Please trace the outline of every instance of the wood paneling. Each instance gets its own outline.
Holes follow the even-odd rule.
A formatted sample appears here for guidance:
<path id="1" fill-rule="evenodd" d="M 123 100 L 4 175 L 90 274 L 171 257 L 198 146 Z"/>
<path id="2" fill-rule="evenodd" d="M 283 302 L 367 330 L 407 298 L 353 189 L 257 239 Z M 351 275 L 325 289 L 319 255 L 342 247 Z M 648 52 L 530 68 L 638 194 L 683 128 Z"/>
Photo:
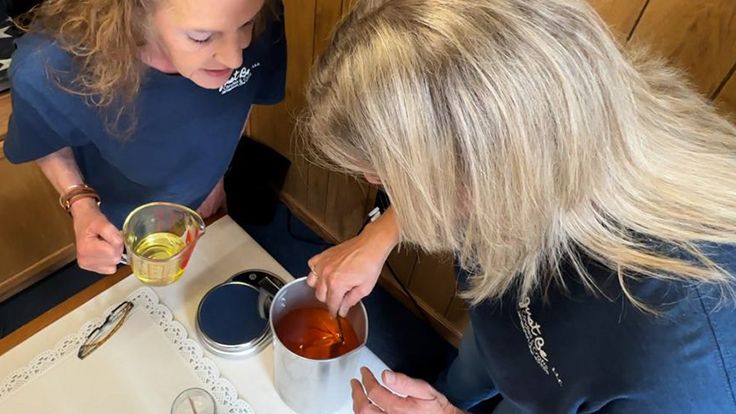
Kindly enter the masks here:
<path id="1" fill-rule="evenodd" d="M 733 73 L 728 80 L 716 98 L 716 104 L 723 113 L 730 115 L 732 120 L 736 120 L 736 73 Z"/>
<path id="2" fill-rule="evenodd" d="M 444 315 L 444 316 L 450 325 L 459 332 L 464 332 L 465 329 L 469 321 L 468 306 L 466 302 L 458 296 L 454 296 Z"/>
<path id="3" fill-rule="evenodd" d="M 620 39 L 627 40 L 644 8 L 649 0 L 588 0 L 590 4 L 594 7 L 601 17 L 606 21 L 613 32 L 620 36 Z"/>
<path id="4" fill-rule="evenodd" d="M 736 60 L 736 0 L 651 0 L 634 32 L 631 42 L 635 44 L 644 43 L 671 60 L 673 64 L 687 72 L 692 78 L 701 92 L 710 97 L 726 76 Z"/>
<path id="5" fill-rule="evenodd" d="M 410 291 L 425 302 L 433 309 L 437 310 L 440 314 L 444 314 L 453 298 L 457 283 L 455 276 L 452 257 L 446 254 L 437 254 L 427 255 L 423 254 L 418 259 L 411 280 L 409 287 Z"/>
<path id="6" fill-rule="evenodd" d="M 9 119 L 12 109 L 11 102 L 11 98 L 9 93 L 3 93 L 0 97 L 0 141 L 4 140 L 8 127 Z"/>
<path id="7" fill-rule="evenodd" d="M 329 206 L 330 199 L 329 184 L 335 180 L 331 176 L 336 174 L 309 163 L 307 170 L 308 191 L 307 196 L 307 207 L 318 220 L 328 221 L 337 206 L 337 212 L 346 210 L 335 205 Z M 319 56 L 328 47 L 332 30 L 340 19 L 342 12 L 342 5 L 340 1 L 330 0 L 317 0 L 315 12 L 314 45 L 313 59 L 316 60 Z M 343 234 L 341 229 L 334 229 L 339 234 Z M 339 181 L 345 181 L 341 177 Z M 354 197 L 355 193 L 349 195 Z"/>
<path id="8" fill-rule="evenodd" d="M 52 271 L 74 259 L 74 237 L 71 219 L 56 203 L 58 196 L 43 174 L 34 163 L 11 165 L 4 156 L 3 142 L 0 142 L 0 301 L 19 291 Z"/>
<path id="9" fill-rule="evenodd" d="M 368 212 L 373 208 L 376 191 L 374 187 L 344 174 L 330 173 L 327 191 L 327 198 L 325 224 L 335 232 L 340 240 L 345 240 L 354 236 L 358 233 L 366 220 Z"/>
<path id="10" fill-rule="evenodd" d="M 406 286 L 410 285 L 412 276 L 413 276 L 418 257 L 418 253 L 416 249 L 409 247 L 402 246 L 393 251 L 388 258 L 388 262 L 398 279 Z"/>
<path id="11" fill-rule="evenodd" d="M 289 1 L 284 2 L 285 12 L 285 26 L 288 48 L 287 86 L 284 100 L 277 105 L 253 108 L 250 130 L 254 138 L 269 145 L 290 159 L 292 163 L 285 185 L 284 190 L 300 203 L 307 204 L 308 184 L 308 165 L 301 150 L 294 145 L 294 131 L 295 117 L 304 106 L 304 91 L 313 59 L 316 0 L 301 0 L 297 2 Z"/>

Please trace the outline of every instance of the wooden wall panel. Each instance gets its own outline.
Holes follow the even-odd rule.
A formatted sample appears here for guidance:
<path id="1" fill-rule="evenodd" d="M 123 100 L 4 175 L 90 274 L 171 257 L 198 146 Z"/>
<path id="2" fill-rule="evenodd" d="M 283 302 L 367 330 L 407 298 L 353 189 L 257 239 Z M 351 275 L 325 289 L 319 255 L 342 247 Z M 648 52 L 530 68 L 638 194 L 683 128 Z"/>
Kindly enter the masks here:
<path id="1" fill-rule="evenodd" d="M 250 117 L 250 132 L 254 138 L 269 145 L 290 159 L 292 164 L 283 190 L 296 202 L 306 206 L 308 191 L 308 165 L 300 149 L 294 145 L 294 118 L 304 106 L 304 87 L 307 82 L 314 55 L 314 37 L 316 0 L 301 0 L 297 2 L 289 1 L 284 2 L 285 10 L 285 25 L 288 47 L 287 57 L 288 61 L 286 93 L 283 101 L 277 105 L 254 107 Z"/>
<path id="2" fill-rule="evenodd" d="M 732 120 L 736 120 L 736 73 L 732 73 L 730 77 L 716 98 L 715 102 L 719 109 L 724 113 L 729 114 Z"/>
<path id="3" fill-rule="evenodd" d="M 328 213 L 329 194 L 328 189 L 331 179 L 332 173 L 313 164 L 309 164 L 307 170 L 308 191 L 307 196 L 307 208 L 317 221 L 327 222 L 332 213 Z M 333 29 L 339 20 L 342 14 L 342 5 L 340 1 L 330 0 L 317 0 L 315 14 L 314 43 L 314 50 L 313 59 L 316 60 L 324 51 L 329 45 L 330 37 Z M 333 205 L 331 211 L 342 211 L 338 206 Z M 339 234 L 341 234 L 338 229 L 332 228 Z M 333 209 L 337 206 L 337 210 Z"/>
<path id="4" fill-rule="evenodd" d="M 631 39 L 632 44 L 645 43 L 671 60 L 673 64 L 689 73 L 701 92 L 710 97 L 725 78 L 736 60 L 736 0 L 650 0 Z"/>
<path id="5" fill-rule="evenodd" d="M 608 24 L 614 33 L 620 35 L 622 40 L 627 40 L 643 10 L 646 6 L 649 0 L 588 0 L 590 4 L 594 7 L 599 14 Z"/>
<path id="6" fill-rule="evenodd" d="M 452 327 L 459 332 L 464 332 L 465 329 L 469 321 L 468 308 L 467 302 L 457 296 L 454 296 L 447 309 L 444 314 L 444 316 Z"/>
<path id="7" fill-rule="evenodd" d="M 401 246 L 400 248 L 396 249 L 392 252 L 387 260 L 399 280 L 406 286 L 410 285 L 412 276 L 413 276 L 418 257 L 418 253 L 416 249 L 406 246 Z"/>
<path id="8" fill-rule="evenodd" d="M 4 158 L 3 141 L 0 139 L 0 302 L 71 261 L 75 258 L 74 237 L 71 218 L 59 208 L 57 201 L 58 195 L 35 163 L 12 165 Z"/>
<path id="9" fill-rule="evenodd" d="M 336 173 L 330 173 L 327 190 L 327 205 L 324 224 L 337 234 L 338 240 L 345 240 L 357 235 L 367 218 L 367 214 L 373 207 L 376 191 L 374 187 L 355 178 Z"/>
<path id="10" fill-rule="evenodd" d="M 457 284 L 455 276 L 452 257 L 448 254 L 421 254 L 416 264 L 409 287 L 410 291 L 443 316 L 453 298 Z"/>

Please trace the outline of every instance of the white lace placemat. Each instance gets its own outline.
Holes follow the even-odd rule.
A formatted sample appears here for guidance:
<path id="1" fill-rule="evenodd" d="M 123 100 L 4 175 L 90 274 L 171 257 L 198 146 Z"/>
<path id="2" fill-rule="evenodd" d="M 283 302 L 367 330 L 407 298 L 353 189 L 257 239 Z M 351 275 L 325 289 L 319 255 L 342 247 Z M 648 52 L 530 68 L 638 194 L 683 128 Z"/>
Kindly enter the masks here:
<path id="1" fill-rule="evenodd" d="M 105 314 L 84 324 L 78 332 L 64 338 L 55 347 L 36 356 L 27 365 L 0 381 L 0 412 L 5 413 L 105 413 L 168 413 L 175 397 L 185 388 L 198 387 L 208 390 L 217 401 L 218 413 L 253 414 L 253 410 L 248 403 L 239 398 L 236 389 L 227 379 L 223 378 L 213 361 L 204 356 L 201 346 L 188 335 L 186 328 L 172 317 L 171 311 L 161 303 L 152 288 L 143 287 L 134 292 L 127 298 L 135 304 L 128 318 L 117 332 L 106 343 L 82 361 L 76 355 L 80 345 L 89 334 L 117 304 L 110 307 Z"/>

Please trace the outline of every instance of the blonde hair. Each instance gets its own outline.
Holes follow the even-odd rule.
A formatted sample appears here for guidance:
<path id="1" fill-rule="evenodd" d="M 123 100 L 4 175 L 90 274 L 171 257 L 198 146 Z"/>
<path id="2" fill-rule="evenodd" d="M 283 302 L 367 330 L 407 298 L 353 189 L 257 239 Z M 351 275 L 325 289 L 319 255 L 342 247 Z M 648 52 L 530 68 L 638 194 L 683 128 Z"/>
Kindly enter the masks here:
<path id="1" fill-rule="evenodd" d="M 701 249 L 704 243 L 736 243 L 736 128 L 724 119 L 673 70 L 639 53 L 623 53 L 597 14 L 582 0 L 393 0 L 362 2 L 335 31 L 332 47 L 316 64 L 308 90 L 308 110 L 302 122 L 308 144 L 323 163 L 356 174 L 371 172 L 379 176 L 395 208 L 404 241 L 416 243 L 431 251 L 451 249 L 474 275 L 467 297 L 475 303 L 514 291 L 521 297 L 554 282 L 564 287 L 566 278 L 558 271 L 563 260 L 571 260 L 587 287 L 594 291 L 596 285 L 581 263 L 578 250 L 616 271 L 625 294 L 636 304 L 643 305 L 627 291 L 626 279 L 644 276 L 725 284 L 732 278 Z"/>
<path id="2" fill-rule="evenodd" d="M 90 105 L 102 109 L 110 132 L 130 133 L 135 126 L 135 117 L 128 112 L 138 95 L 146 66 L 139 60 L 140 48 L 146 43 L 149 32 L 150 17 L 161 0 L 46 0 L 19 19 L 18 24 L 26 30 L 44 33 L 56 40 L 60 47 L 72 56 L 74 63 L 74 78 L 70 84 L 58 82 L 61 87 L 68 92 L 85 97 Z M 256 34 L 261 32 L 269 20 L 275 17 L 275 6 L 272 1 L 266 0 L 262 13 L 258 14 L 254 30 Z M 118 123 L 124 116 L 128 127 L 117 132 Z"/>

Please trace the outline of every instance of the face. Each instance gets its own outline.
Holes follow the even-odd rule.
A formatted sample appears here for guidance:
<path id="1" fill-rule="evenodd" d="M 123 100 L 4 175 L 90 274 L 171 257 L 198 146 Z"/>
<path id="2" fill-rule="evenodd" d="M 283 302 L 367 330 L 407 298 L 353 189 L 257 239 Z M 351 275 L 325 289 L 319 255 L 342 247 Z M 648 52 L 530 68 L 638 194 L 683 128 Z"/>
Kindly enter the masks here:
<path id="1" fill-rule="evenodd" d="M 159 60 L 164 62 L 154 66 L 158 68 L 165 67 L 184 76 L 203 88 L 214 89 L 218 88 L 226 82 L 234 70 L 242 65 L 242 51 L 250 45 L 253 34 L 254 20 L 264 4 L 264 0 L 162 0 L 152 17 L 152 31 L 149 43 L 154 45 Z"/>

